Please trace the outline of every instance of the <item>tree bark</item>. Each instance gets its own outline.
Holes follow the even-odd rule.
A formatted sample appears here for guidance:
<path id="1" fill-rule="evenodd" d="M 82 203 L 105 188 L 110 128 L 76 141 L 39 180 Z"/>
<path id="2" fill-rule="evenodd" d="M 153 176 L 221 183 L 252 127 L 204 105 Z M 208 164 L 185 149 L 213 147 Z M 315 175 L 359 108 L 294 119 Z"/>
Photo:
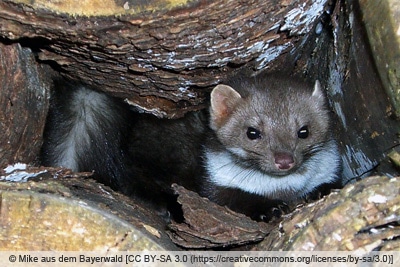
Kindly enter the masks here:
<path id="1" fill-rule="evenodd" d="M 33 162 L 38 156 L 42 142 L 42 134 L 44 127 L 47 114 L 50 82 L 44 74 L 50 71 L 48 67 L 37 63 L 31 51 L 27 48 L 22 48 L 19 44 L 7 45 L 0 42 L 0 151 L 0 166 L 4 166 L 16 162 Z"/>
<path id="2" fill-rule="evenodd" d="M 349 0 L 336 7 L 341 10 L 341 16 L 334 16 L 334 45 L 329 52 L 328 63 L 329 75 L 327 79 L 328 97 L 338 120 L 335 129 L 342 148 L 343 170 L 342 176 L 345 183 L 353 179 L 370 175 L 375 172 L 384 174 L 389 173 L 394 176 L 400 173 L 388 163 L 387 154 L 394 149 L 399 149 L 399 122 L 395 116 L 396 112 L 387 95 L 378 73 L 373 57 L 380 52 L 376 50 L 372 50 L 368 40 L 360 6 L 357 0 Z"/>
<path id="3" fill-rule="evenodd" d="M 377 67 L 377 71 L 381 80 L 394 108 L 394 112 L 399 119 L 400 117 L 400 65 L 399 61 L 400 55 L 400 31 L 399 27 L 400 23 L 400 2 L 396 0 L 375 1 L 371 0 L 360 0 L 359 2 L 363 19 L 365 22 L 366 31 L 368 36 L 370 47 L 374 51 L 373 55 L 375 63 Z"/>
<path id="4" fill-rule="evenodd" d="M 183 222 L 170 221 L 166 232 L 166 222 L 149 205 L 114 192 L 109 188 L 89 179 L 92 173 L 72 173 L 68 170 L 56 168 L 31 168 L 14 166 L 4 171 L 0 170 L 0 237 L 0 247 L 4 250 L 29 250 L 33 251 L 48 250 L 72 251 L 109 250 L 156 250 L 203 249 L 218 248 L 246 250 L 343 251 L 362 251 L 366 253 L 377 250 L 387 251 L 400 249 L 400 227 L 398 223 L 400 212 L 400 177 L 392 178 L 377 176 L 364 179 L 332 193 L 316 202 L 300 205 L 291 213 L 272 223 L 258 223 L 243 215 L 217 205 L 202 197 L 179 186 L 173 186 L 178 196 L 178 201 L 182 206 Z M 15 183 L 19 179 L 26 182 Z"/>
<path id="5" fill-rule="evenodd" d="M 148 205 L 138 200 L 134 200 L 115 192 L 108 187 L 100 184 L 90 178 L 92 173 L 72 173 L 68 170 L 59 168 L 34 168 L 21 164 L 17 164 L 0 171 L 0 249 L 5 250 L 16 251 L 20 250 L 39 251 L 48 250 L 71 251 L 91 251 L 128 250 L 132 251 L 153 250 L 174 250 L 178 249 L 170 240 L 164 230 L 166 222 Z"/>
<path id="6" fill-rule="evenodd" d="M 395 114 L 377 72 L 373 54 L 366 38 L 358 4 L 355 0 L 337 1 L 336 5 L 324 7 L 327 1 L 289 1 L 285 0 L 257 1 L 188 1 L 179 7 L 158 7 L 135 5 L 138 1 L 112 1 L 115 5 L 106 7 L 94 5 L 94 9 L 70 10 L 60 1 L 60 6 L 48 6 L 49 1 L 0 0 L 0 105 L 2 109 L 0 116 L 0 161 L 0 166 L 19 161 L 34 163 L 42 142 L 41 137 L 46 116 L 50 86 L 49 69 L 35 61 L 34 55 L 71 79 L 78 80 L 124 99 L 133 105 L 160 117 L 177 118 L 192 110 L 201 109 L 209 89 L 227 77 L 244 68 L 254 72 L 267 68 L 300 73 L 312 80 L 319 79 L 328 92 L 329 100 L 338 120 L 333 128 L 343 150 L 344 171 L 342 177 L 347 182 L 383 166 L 386 161 L 385 156 L 394 148 L 399 149 L 399 123 L 393 119 Z M 221 241 L 203 231 L 199 233 L 192 230 L 201 220 L 193 219 L 190 212 L 186 225 L 173 225 L 174 237 L 196 237 L 196 246 L 206 247 L 243 244 L 248 241 L 247 236 L 239 235 L 242 239 Z M 363 207 L 371 208 L 358 189 L 345 191 L 330 198 L 343 204 L 342 199 L 364 202 Z M 301 248 L 303 243 L 290 244 L 290 238 L 275 245 L 275 239 L 268 239 L 260 249 Z M 382 178 L 375 178 L 383 180 L 369 185 L 384 195 L 379 189 L 398 183 Z M 398 216 L 398 211 L 388 209 L 367 211 L 380 215 L 387 212 Z M 251 223 L 249 231 L 258 239 L 266 231 L 255 229 Z M 325 217 L 327 224 L 319 227 L 329 230 L 332 213 Z M 361 235 L 364 239 L 369 226 L 363 222 Z M 212 216 L 211 220 L 224 222 L 226 217 Z M 318 210 L 308 207 L 307 214 L 318 214 Z M 392 231 L 386 231 L 381 237 L 390 238 Z M 293 231 L 289 221 L 284 233 Z M 307 232 L 310 239 L 323 237 Z M 181 240 L 180 245 L 192 246 L 187 240 Z M 186 210 L 190 210 L 193 201 L 184 204 Z M 362 247 L 363 240 L 349 243 Z M 391 168 L 388 173 L 394 175 L 399 172 Z M 398 243 L 389 243 L 388 247 L 398 247 Z M 325 7 L 329 11 L 319 18 Z M 82 186 L 90 181 L 80 180 Z M 351 231 L 341 238 L 351 236 Z M 307 230 L 312 231 L 312 222 Z M 398 199 L 394 198 L 393 202 L 397 205 Z M 379 221 L 372 226 L 383 224 Z M 298 236 L 297 241 L 305 240 Z"/>
<path id="7" fill-rule="evenodd" d="M 256 246 L 258 250 L 317 251 L 361 251 L 365 252 L 399 250 L 400 244 L 398 238 L 400 234 L 400 228 L 398 224 L 400 199 L 399 195 L 400 181 L 399 177 L 391 179 L 384 177 L 375 176 L 364 179 L 354 184 L 349 185 L 340 191 L 335 192 L 315 203 L 310 204 L 300 208 L 284 220 L 279 228 L 275 229 L 266 239 Z"/>
<path id="8" fill-rule="evenodd" d="M 276 0 L 230 1 L 226 0 L 208 1 L 189 1 L 179 8 L 159 8 L 151 11 L 134 12 L 141 1 L 115 1 L 115 6 L 128 7 L 124 13 L 119 8 L 112 14 L 102 13 L 104 6 L 97 6 L 100 16 L 93 16 L 93 9 L 77 11 L 69 9 L 67 4 L 55 7 L 42 1 L 32 1 L 6 0 L 0 2 L 0 36 L 12 40 L 25 40 L 28 45 L 38 47 L 41 51 L 39 55 L 40 60 L 55 62 L 63 71 L 65 75 L 73 79 L 77 79 L 122 98 L 126 98 L 128 102 L 161 117 L 179 117 L 188 111 L 202 108 L 207 90 L 225 78 L 240 66 L 250 62 L 252 69 L 262 69 L 281 54 L 295 45 L 301 35 L 307 34 L 323 11 L 327 0 L 280 1 Z"/>

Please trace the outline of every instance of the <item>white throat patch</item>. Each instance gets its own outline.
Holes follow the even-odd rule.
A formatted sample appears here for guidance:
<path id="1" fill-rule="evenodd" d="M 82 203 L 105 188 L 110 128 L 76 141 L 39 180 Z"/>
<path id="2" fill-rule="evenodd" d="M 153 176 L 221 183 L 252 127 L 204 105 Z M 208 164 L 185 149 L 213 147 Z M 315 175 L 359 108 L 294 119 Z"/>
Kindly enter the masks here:
<path id="1" fill-rule="evenodd" d="M 205 153 L 206 161 L 206 168 L 208 172 L 210 182 L 223 187 L 240 189 L 246 192 L 275 199 L 288 200 L 292 200 L 300 198 L 322 184 L 332 182 L 336 179 L 338 169 L 340 165 L 340 156 L 336 148 L 336 144 L 333 140 L 326 144 L 325 149 L 318 152 L 303 164 L 308 164 L 305 166 L 306 171 L 301 173 L 295 173 L 284 176 L 274 176 L 255 169 L 242 167 L 235 163 L 235 160 L 228 151 L 216 152 L 207 149 Z"/>

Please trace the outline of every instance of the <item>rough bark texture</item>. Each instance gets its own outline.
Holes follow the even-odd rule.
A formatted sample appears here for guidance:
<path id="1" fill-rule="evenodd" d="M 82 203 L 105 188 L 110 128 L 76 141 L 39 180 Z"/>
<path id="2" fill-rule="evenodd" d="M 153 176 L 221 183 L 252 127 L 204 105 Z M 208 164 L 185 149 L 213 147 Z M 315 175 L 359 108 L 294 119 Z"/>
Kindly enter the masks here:
<path id="1" fill-rule="evenodd" d="M 329 99 L 337 118 L 335 130 L 343 148 L 344 174 L 345 182 L 384 165 L 388 153 L 399 144 L 399 122 L 393 119 L 394 111 L 381 83 L 373 58 L 365 33 L 360 11 L 356 0 L 340 1 L 325 7 L 330 12 L 318 19 L 327 1 L 222 1 L 193 1 L 179 8 L 158 9 L 154 12 L 133 12 L 130 8 L 135 1 L 115 1 L 117 8 L 128 2 L 127 13 L 118 8 L 117 16 L 95 16 L 71 10 L 68 14 L 53 12 L 35 1 L 6 1 L 0 1 L 0 123 L 0 162 L 1 166 L 18 161 L 33 163 L 40 148 L 42 132 L 47 111 L 49 90 L 48 69 L 34 61 L 34 55 L 72 79 L 78 79 L 112 94 L 127 99 L 130 103 L 161 117 L 179 117 L 190 110 L 202 108 L 209 88 L 243 67 L 254 71 L 267 67 L 280 69 L 289 73 L 298 72 L 311 79 L 319 79 L 328 92 Z M 331 196 L 327 199 L 305 208 L 292 218 L 294 223 L 285 220 L 284 237 L 278 241 L 278 230 L 255 249 L 305 249 L 308 243 L 314 249 L 399 248 L 397 241 L 389 242 L 393 238 L 398 238 L 398 226 L 384 216 L 394 215 L 398 219 L 398 190 L 398 179 L 371 178 Z M 246 228 L 239 224 L 229 228 L 234 235 L 218 237 L 219 232 L 206 232 L 207 223 L 226 221 L 224 215 L 205 212 L 210 204 L 188 192 L 179 190 L 185 220 L 185 224 L 172 224 L 172 229 L 179 245 L 190 247 L 208 247 L 245 244 L 265 236 L 266 232 L 250 221 Z M 74 197 L 96 201 L 98 207 L 110 209 L 139 230 L 159 237 L 167 248 L 176 248 L 168 239 L 157 214 L 147 211 L 147 206 L 116 195 L 92 181 L 81 179 L 61 180 Z M 57 194 L 57 189 L 47 189 L 47 183 L 6 184 L 6 190 L 22 190 L 31 198 L 37 198 L 24 191 L 37 186 L 39 191 Z M 1 235 L 8 237 L 13 226 L 11 219 L 2 221 L 5 226 Z M 39 235 L 52 235 L 52 229 L 43 224 Z M 2 205 L 2 214 L 19 209 L 14 206 L 6 206 Z M 376 228 L 383 229 L 378 236 L 368 236 L 368 231 Z M 334 218 L 339 218 L 346 223 L 342 231 L 335 227 L 341 227 Z M 193 217 L 200 205 L 204 216 L 200 218 Z M 26 209 L 26 195 L 22 197 L 21 209 L 32 212 Z M 347 215 L 347 211 L 359 213 L 361 217 Z M 378 203 L 374 195 L 381 195 L 384 201 Z M 12 194 L 5 194 L 5 200 L 12 196 L 13 201 L 18 202 Z M 29 250 L 36 244 L 32 241 L 28 241 Z M 396 174 L 396 169 L 380 171 Z M 230 219 L 243 217 L 232 213 Z M 342 213 L 334 211 L 338 204 Z M 34 50 L 21 48 L 19 43 Z M 43 203 L 43 198 L 31 203 Z M 238 228 L 245 231 L 236 235 Z"/>
<path id="2" fill-rule="evenodd" d="M 164 230 L 166 223 L 148 205 L 127 198 L 89 179 L 91 173 L 75 174 L 63 169 L 27 168 L 23 166 L 15 166 L 0 173 L 0 215 L 0 248 L 7 250 L 114 250 L 160 250 L 164 249 L 179 250 L 171 241 L 185 248 L 234 248 L 242 250 L 307 250 L 312 251 L 359 250 L 365 253 L 375 250 L 400 250 L 400 227 L 398 222 L 400 215 L 400 177 L 390 179 L 386 177 L 370 177 L 359 181 L 329 195 L 319 201 L 298 207 L 293 213 L 286 215 L 282 222 L 276 221 L 271 224 L 257 223 L 242 215 L 216 205 L 201 197 L 178 186 L 174 187 L 178 196 L 178 201 L 182 206 L 183 222 L 172 221 L 169 227 L 170 240 Z M 14 183 L 18 179 L 28 181 L 24 183 Z"/>
<path id="3" fill-rule="evenodd" d="M 335 192 L 318 202 L 303 207 L 296 211 L 283 221 L 280 228 L 275 230 L 261 243 L 256 247 L 260 250 L 280 250 L 333 251 L 352 251 L 356 250 L 366 252 L 377 250 L 387 251 L 400 249 L 400 227 L 398 223 L 400 214 L 400 178 L 390 178 L 377 176 L 364 179 L 354 184 L 349 185 L 340 191 Z"/>
<path id="4" fill-rule="evenodd" d="M 255 243 L 260 241 L 268 234 L 272 227 L 262 223 L 258 223 L 243 215 L 232 211 L 225 207 L 222 207 L 204 198 L 193 192 L 189 191 L 182 187 L 175 184 L 173 186 L 175 192 L 178 196 L 177 202 L 181 204 L 184 220 L 182 223 L 172 222 L 168 225 L 168 233 L 174 243 L 185 248 L 192 249 L 222 247 L 229 247 Z"/>
<path id="5" fill-rule="evenodd" d="M 176 9 L 134 14 L 118 14 L 118 16 L 99 16 L 93 17 L 71 16 L 40 8 L 42 5 L 28 4 L 15 4 L 28 1 L 0 1 L 0 36 L 13 40 L 25 40 L 27 44 L 41 48 L 40 59 L 44 61 L 54 61 L 70 78 L 77 79 L 120 97 L 126 98 L 130 103 L 161 117 L 179 117 L 189 110 L 201 108 L 208 89 L 219 82 L 239 66 L 251 62 L 253 69 L 261 69 L 297 42 L 299 34 L 306 34 L 311 30 L 316 19 L 323 11 L 326 0 L 280 1 L 276 0 L 234 1 L 223 0 L 211 1 L 191 1 L 189 5 Z M 121 6 L 126 1 L 114 1 Z M 137 1 L 130 1 L 132 6 Z"/>
<path id="6" fill-rule="evenodd" d="M 391 150 L 399 146 L 399 121 L 395 119 L 395 112 L 380 80 L 372 54 L 378 52 L 370 49 L 358 2 L 353 0 L 338 2 L 332 17 L 333 37 L 332 48 L 328 52 L 326 63 L 329 71 L 325 81 L 327 83 L 330 102 L 338 120 L 334 129 L 341 143 L 343 155 L 343 177 L 345 182 L 357 177 L 365 177 L 384 165 L 387 160 L 386 156 Z M 398 171 L 390 167 L 387 169 L 383 168 L 379 171 L 396 175 Z M 322 51 L 318 54 L 322 55 Z"/>
<path id="7" fill-rule="evenodd" d="M 360 0 L 361 11 L 367 32 L 370 46 L 374 52 L 373 55 L 377 68 L 378 73 L 394 107 L 396 116 L 400 118 L 400 40 L 400 2 L 396 0 L 375 1 L 373 0 Z"/>
<path id="8" fill-rule="evenodd" d="M 36 62 L 32 53 L 29 48 L 22 48 L 19 44 L 7 45 L 0 42 L 0 149 L 0 166 L 4 166 L 16 162 L 31 162 L 35 160 L 39 153 L 40 147 L 42 143 L 42 134 L 44 127 L 47 114 L 50 82 L 46 78 L 44 74 L 49 68 Z"/>
<path id="9" fill-rule="evenodd" d="M 32 168 L 19 164 L 0 172 L 0 250 L 27 250 L 31 251 L 52 250 L 66 251 L 123 250 L 139 251 L 144 250 L 174 250 L 178 249 L 169 239 L 164 230 L 165 222 L 151 207 L 142 202 L 128 198 L 90 179 L 91 173 L 72 173 L 66 169 L 42 168 Z"/>

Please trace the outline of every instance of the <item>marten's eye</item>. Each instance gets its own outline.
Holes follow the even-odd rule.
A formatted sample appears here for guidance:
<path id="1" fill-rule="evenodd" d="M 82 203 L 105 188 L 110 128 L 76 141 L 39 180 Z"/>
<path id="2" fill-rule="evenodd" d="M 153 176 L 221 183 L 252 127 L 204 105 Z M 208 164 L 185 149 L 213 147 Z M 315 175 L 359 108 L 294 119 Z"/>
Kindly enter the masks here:
<path id="1" fill-rule="evenodd" d="M 309 130 L 307 125 L 306 125 L 302 127 L 301 127 L 298 132 L 297 134 L 299 138 L 304 139 L 306 139 L 309 135 Z"/>
<path id="2" fill-rule="evenodd" d="M 247 132 L 247 137 L 251 140 L 253 140 L 261 138 L 261 132 L 258 130 L 252 127 L 248 127 Z"/>

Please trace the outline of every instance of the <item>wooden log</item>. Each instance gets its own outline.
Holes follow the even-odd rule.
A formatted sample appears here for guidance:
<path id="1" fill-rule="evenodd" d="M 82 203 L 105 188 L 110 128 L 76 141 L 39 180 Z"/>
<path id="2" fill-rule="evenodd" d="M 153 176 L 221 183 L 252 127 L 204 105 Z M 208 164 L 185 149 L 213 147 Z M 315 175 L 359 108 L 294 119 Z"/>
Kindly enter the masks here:
<path id="1" fill-rule="evenodd" d="M 400 249 L 400 228 L 399 224 L 400 210 L 400 177 L 392 178 L 377 176 L 364 179 L 332 193 L 316 202 L 300 205 L 295 211 L 272 223 L 268 224 L 255 222 L 224 207 L 219 207 L 198 195 L 174 185 L 179 202 L 182 206 L 183 218 L 182 222 L 171 221 L 167 234 L 165 230 L 166 222 L 145 204 L 125 197 L 90 179 L 90 173 L 73 173 L 64 169 L 40 168 L 28 168 L 24 166 L 12 166 L 0 173 L 0 227 L 0 247 L 4 250 L 58 250 L 62 251 L 91 250 L 129 250 L 133 251 L 150 250 L 179 250 L 181 246 L 187 249 L 200 248 L 233 248 L 243 250 L 259 250 L 356 251 L 367 253 L 378 249 L 384 251 Z M 22 179 L 26 182 L 16 183 L 16 179 Z M 172 241 L 180 246 L 175 246 Z"/>
<path id="2" fill-rule="evenodd" d="M 392 102 L 396 116 L 400 119 L 400 65 L 399 61 L 400 55 L 400 2 L 396 0 L 382 0 L 378 1 L 368 0 L 359 0 L 363 20 L 368 34 L 369 43 L 373 52 L 374 60 L 379 74 L 385 89 Z"/>
<path id="3" fill-rule="evenodd" d="M 10 166 L 4 170 L 0 169 L 0 250 L 43 251 L 55 250 L 64 251 L 99 251 L 122 250 L 134 251 L 151 250 L 178 250 L 164 232 L 165 222 L 151 207 L 137 200 L 133 200 L 115 192 L 91 179 L 91 173 L 72 173 L 68 170 L 58 168 L 34 168 L 21 164 Z"/>
<path id="4" fill-rule="evenodd" d="M 44 73 L 50 73 L 48 66 L 38 64 L 29 48 L 23 48 L 18 44 L 7 45 L 0 42 L 0 150 L 0 166 L 4 166 L 16 162 L 33 162 L 38 156 L 42 142 L 42 134 L 44 127 L 47 114 L 50 82 Z"/>
<path id="5" fill-rule="evenodd" d="M 365 37 L 359 10 L 355 0 L 338 1 L 325 27 L 332 27 L 334 31 L 310 31 L 325 1 L 253 1 L 250 6 L 236 1 L 193 2 L 178 9 L 159 9 L 154 12 L 120 13 L 116 16 L 85 14 L 74 11 L 52 11 L 40 1 L 0 1 L 0 34 L 3 45 L 11 40 L 34 48 L 42 62 L 53 62 L 68 78 L 81 80 L 119 97 L 127 99 L 130 103 L 161 117 L 178 118 L 188 111 L 201 108 L 208 88 L 242 67 L 257 70 L 265 67 L 278 68 L 304 73 L 311 79 L 319 78 L 328 92 L 330 101 L 338 118 L 336 129 L 343 148 L 344 176 L 347 180 L 364 175 L 377 167 L 391 148 L 398 146 L 398 121 L 393 120 L 394 111 L 384 91 Z M 48 87 L 44 96 L 31 98 L 32 92 L 28 90 L 20 91 L 31 86 L 40 91 L 43 84 L 32 80 L 23 84 L 15 83 L 9 91 L 1 89 L 0 94 L 11 91 L 13 102 L 5 93 L 1 105 L 7 112 L 14 102 L 25 103 L 15 109 L 13 115 L 1 117 L 1 123 L 9 136 L 0 142 L 3 164 L 16 161 L 33 162 L 38 149 L 46 111 Z M 24 57 L 29 64 L 22 76 L 29 76 L 40 68 L 31 55 Z M 15 151 L 9 152 L 8 141 L 22 146 Z M 31 106 L 41 108 L 38 117 L 29 112 Z M 209 239 L 199 234 L 202 240 L 211 240 L 213 244 L 220 244 L 212 235 Z M 1 76 L 18 80 L 21 76 L 17 73 Z M 0 66 L 9 66 L 9 62 L 17 66 L 23 61 L 11 60 Z M 19 115 L 30 114 L 28 119 L 19 119 L 15 114 Z M 2 68 L 4 73 L 14 69 Z M 208 12 L 210 20 L 203 20 Z M 0 85 L 4 87 L 8 80 L 4 80 Z M 25 129 L 25 121 L 32 126 Z M 41 74 L 32 76 L 41 80 Z M 23 131 L 14 131 L 22 126 Z M 36 128 L 32 133 L 27 131 Z M 15 125 L 11 121 L 21 123 Z"/>
<path id="6" fill-rule="evenodd" d="M 376 250 L 387 251 L 400 249 L 400 228 L 398 223 L 400 214 L 400 197 L 398 191 L 400 187 L 400 178 L 391 178 L 375 176 L 364 179 L 328 196 L 318 202 L 307 205 L 299 209 L 285 219 L 279 228 L 275 229 L 264 241 L 256 247 L 260 250 L 283 250 L 306 251 L 357 251 L 365 253 Z"/>
<path id="7" fill-rule="evenodd" d="M 84 1 L 84 8 L 71 9 L 67 1 L 63 2 L 7 0 L 0 2 L 0 36 L 12 40 L 25 40 L 27 44 L 41 49 L 40 60 L 55 62 L 71 79 L 78 79 L 126 100 L 133 105 L 161 117 L 179 117 L 188 111 L 202 108 L 207 90 L 225 78 L 240 66 L 250 62 L 253 69 L 261 69 L 290 48 L 299 40 L 298 36 L 308 33 L 312 28 L 316 19 L 322 14 L 327 0 L 271 1 L 256 0 L 244 2 L 223 0 L 211 1 L 171 1 L 180 7 L 164 6 L 162 1 L 152 1 L 147 5 L 135 0 L 127 1 L 106 1 L 104 5 L 97 5 L 98 1 Z"/>
<path id="8" fill-rule="evenodd" d="M 380 169 L 379 168 L 387 164 L 387 154 L 400 143 L 399 134 L 399 123 L 395 116 L 395 110 L 385 91 L 374 62 L 373 53 L 370 48 L 363 22 L 360 7 L 356 0 L 349 0 L 344 2 L 339 1 L 332 16 L 333 34 L 333 46 L 327 57 L 329 75 L 326 80 L 330 102 L 337 118 L 337 123 L 334 128 L 342 147 L 343 171 L 342 177 L 346 183 L 360 177 L 365 177 L 376 171 L 394 176 L 398 175 L 398 171 L 390 166 Z"/>

